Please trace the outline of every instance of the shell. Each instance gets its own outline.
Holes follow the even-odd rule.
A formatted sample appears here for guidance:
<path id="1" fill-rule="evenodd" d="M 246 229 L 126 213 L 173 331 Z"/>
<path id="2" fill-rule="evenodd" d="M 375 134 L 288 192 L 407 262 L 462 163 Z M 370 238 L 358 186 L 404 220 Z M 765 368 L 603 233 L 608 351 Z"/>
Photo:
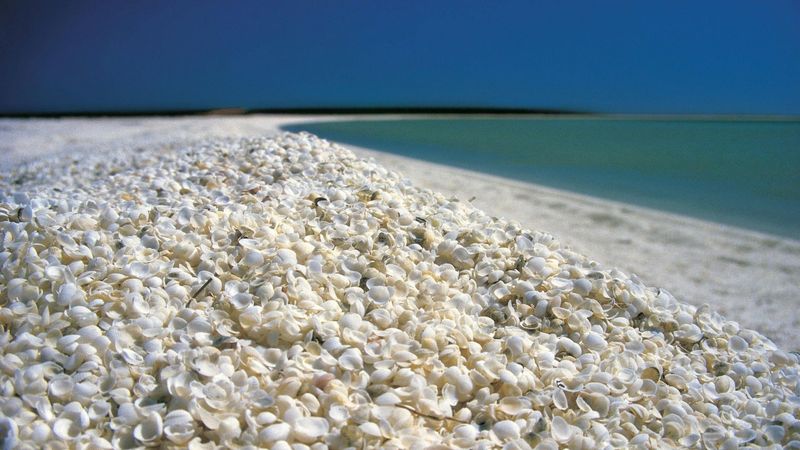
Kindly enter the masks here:
<path id="1" fill-rule="evenodd" d="M 163 430 L 163 422 L 161 416 L 156 413 L 151 413 L 148 417 L 136 426 L 133 431 L 133 437 L 140 442 L 145 443 L 153 442 L 161 437 Z"/>
<path id="2" fill-rule="evenodd" d="M 350 417 L 350 413 L 348 409 L 343 405 L 333 405 L 329 408 L 328 417 L 333 423 L 340 423 L 346 421 Z"/>
<path id="3" fill-rule="evenodd" d="M 69 419 L 62 418 L 55 420 L 52 426 L 53 434 L 59 439 L 68 441 L 76 439 L 80 436 L 81 430 L 78 424 Z"/>
<path id="4" fill-rule="evenodd" d="M 121 352 L 122 357 L 128 364 L 135 365 L 140 365 L 144 364 L 144 358 L 131 349 L 123 349 Z"/>
<path id="5" fill-rule="evenodd" d="M 257 251 L 252 250 L 245 253 L 245 257 L 243 258 L 243 262 L 248 265 L 253 266 L 259 266 L 263 264 L 265 260 L 261 253 Z"/>
<path id="6" fill-rule="evenodd" d="M 48 389 L 49 395 L 58 399 L 67 399 L 71 397 L 75 385 L 74 381 L 70 376 L 60 375 L 51 380 Z"/>
<path id="7" fill-rule="evenodd" d="M 279 423 L 268 426 L 259 432 L 259 441 L 264 444 L 272 443 L 278 441 L 284 441 L 288 439 L 292 430 L 291 426 L 285 423 Z"/>
<path id="8" fill-rule="evenodd" d="M 377 397 L 374 401 L 376 405 L 386 406 L 390 406 L 395 405 L 403 401 L 395 394 L 391 392 L 387 392 Z"/>
<path id="9" fill-rule="evenodd" d="M 739 353 L 744 351 L 748 349 L 748 344 L 746 340 L 739 336 L 735 335 L 729 338 L 729 347 L 735 352 Z"/>
<path id="10" fill-rule="evenodd" d="M 499 422 L 498 422 L 493 426 L 492 430 L 498 439 L 503 440 L 507 440 L 518 439 L 520 436 L 520 429 L 518 425 L 514 422 L 509 420 L 504 420 Z"/>
<path id="11" fill-rule="evenodd" d="M 606 341 L 599 333 L 593 332 L 588 332 L 584 337 L 584 343 L 590 350 L 597 351 L 601 351 L 605 349 L 608 345 Z"/>
<path id="12" fill-rule="evenodd" d="M 566 395 L 563 389 L 555 389 L 553 392 L 553 403 L 555 407 L 562 410 L 566 410 L 569 406 Z"/>
<path id="13" fill-rule="evenodd" d="M 350 348 L 350 349 L 345 350 L 339 358 L 339 366 L 343 369 L 347 371 L 360 370 L 363 366 L 363 361 L 359 349 Z"/>
<path id="14" fill-rule="evenodd" d="M 376 286 L 368 291 L 368 298 L 373 302 L 379 305 L 384 305 L 390 300 L 391 296 L 391 292 L 389 288 L 385 286 Z"/>
<path id="15" fill-rule="evenodd" d="M 227 442 L 239 437 L 241 433 L 241 426 L 238 418 L 229 416 L 225 418 L 221 421 L 217 430 L 217 434 L 222 441 Z"/>
<path id="16" fill-rule="evenodd" d="M 560 416 L 555 416 L 552 420 L 551 428 L 551 432 L 553 439 L 560 443 L 566 443 L 571 439 L 572 435 L 572 429 L 568 423 Z"/>
<path id="17" fill-rule="evenodd" d="M 375 437 L 381 437 L 382 435 L 379 427 L 377 424 L 370 422 L 359 425 L 359 430 L 363 433 L 368 436 Z"/>
<path id="18" fill-rule="evenodd" d="M 293 437 L 299 441 L 307 444 L 312 443 L 326 435 L 329 430 L 329 424 L 325 419 L 313 417 L 305 417 L 297 420 L 294 425 L 292 432 Z"/>
<path id="19" fill-rule="evenodd" d="M 662 372 L 661 368 L 657 366 L 651 366 L 644 369 L 641 374 L 641 378 L 647 380 L 656 381 L 656 382 L 660 379 Z"/>
<path id="20" fill-rule="evenodd" d="M 3 416 L 0 420 L 0 440 L 5 448 L 14 448 L 17 444 L 17 438 L 19 431 L 17 424 L 11 419 Z M 34 441 L 40 442 L 46 439 L 46 429 L 44 430 L 40 430 L 38 434 L 34 439 Z"/>
<path id="21" fill-rule="evenodd" d="M 253 305 L 253 300 L 252 295 L 244 292 L 241 292 L 236 294 L 231 297 L 231 303 L 235 309 L 239 310 L 243 310 Z"/>

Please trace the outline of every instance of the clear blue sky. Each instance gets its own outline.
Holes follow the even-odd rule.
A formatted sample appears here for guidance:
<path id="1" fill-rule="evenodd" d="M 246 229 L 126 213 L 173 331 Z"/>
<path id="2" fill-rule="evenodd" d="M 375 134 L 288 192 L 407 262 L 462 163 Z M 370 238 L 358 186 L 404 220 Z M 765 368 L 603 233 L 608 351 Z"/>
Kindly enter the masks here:
<path id="1" fill-rule="evenodd" d="M 163 1 L 0 1 L 0 113 L 179 110 L 230 107 L 254 108 L 396 106 L 452 106 L 546 108 L 619 113 L 666 113 L 783 114 L 800 115 L 800 1 L 748 1 L 560 2 L 302 1 L 280 2 Z"/>

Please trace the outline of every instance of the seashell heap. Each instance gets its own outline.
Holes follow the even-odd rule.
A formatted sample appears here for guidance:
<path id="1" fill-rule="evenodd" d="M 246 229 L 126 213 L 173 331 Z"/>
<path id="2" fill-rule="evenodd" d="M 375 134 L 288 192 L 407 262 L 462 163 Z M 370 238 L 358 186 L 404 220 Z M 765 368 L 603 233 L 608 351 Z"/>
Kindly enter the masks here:
<path id="1" fill-rule="evenodd" d="M 217 141 L 137 151 L 89 155 L 21 166 L 0 182 L 0 439 L 5 448 L 246 447 L 286 449 L 363 448 L 594 448 L 627 447 L 735 448 L 743 446 L 800 448 L 800 367 L 797 354 L 785 353 L 760 334 L 739 327 L 708 308 L 682 304 L 664 290 L 645 286 L 634 276 L 603 267 L 561 245 L 553 236 L 488 216 L 465 202 L 414 187 L 395 173 L 309 134 L 285 134 L 272 138 Z"/>

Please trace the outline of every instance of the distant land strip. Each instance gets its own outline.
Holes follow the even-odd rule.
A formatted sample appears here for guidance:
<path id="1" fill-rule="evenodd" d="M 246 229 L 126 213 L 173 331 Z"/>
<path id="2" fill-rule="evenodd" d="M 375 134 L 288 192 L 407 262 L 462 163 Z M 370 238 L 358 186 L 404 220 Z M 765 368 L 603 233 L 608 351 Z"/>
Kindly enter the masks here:
<path id="1" fill-rule="evenodd" d="M 565 119 L 591 117 L 597 119 L 622 120 L 657 120 L 722 121 L 769 121 L 792 122 L 800 121 L 800 116 L 784 115 L 722 114 L 695 113 L 691 114 L 637 113 L 614 113 L 559 109 L 536 108 L 422 106 L 420 107 L 314 107 L 292 108 L 264 108 L 250 109 L 233 107 L 229 108 L 197 109 L 153 110 L 53 112 L 0 112 L 0 118 L 58 118 L 62 117 L 89 118 L 101 117 L 216 116 L 240 116 L 264 114 L 269 115 L 295 115 L 299 116 L 324 115 L 363 116 L 373 115 L 446 116 L 450 115 L 477 116 L 558 116 Z"/>
<path id="2" fill-rule="evenodd" d="M 254 109 L 236 108 L 156 110 L 109 111 L 51 112 L 0 112 L 0 117 L 10 118 L 37 117 L 110 117 L 149 116 L 219 115 L 284 114 L 291 115 L 384 115 L 395 114 L 470 114 L 513 115 L 528 114 L 551 115 L 587 115 L 593 113 L 586 111 L 579 111 L 555 109 L 524 108 L 482 107 L 433 107 L 319 107 Z"/>

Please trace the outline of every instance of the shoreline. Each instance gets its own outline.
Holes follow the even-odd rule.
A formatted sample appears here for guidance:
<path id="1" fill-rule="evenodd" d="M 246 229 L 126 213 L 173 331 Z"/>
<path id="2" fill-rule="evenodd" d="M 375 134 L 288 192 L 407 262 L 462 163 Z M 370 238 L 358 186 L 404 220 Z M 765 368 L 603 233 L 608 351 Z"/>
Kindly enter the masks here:
<path id="1" fill-rule="evenodd" d="M 653 219 L 679 219 L 683 222 L 703 227 L 715 227 L 723 229 L 727 233 L 736 233 L 759 239 L 787 241 L 800 247 L 800 240 L 788 237 L 735 226 L 711 220 L 694 217 L 668 211 L 610 199 L 603 197 L 588 195 L 564 189 L 560 189 L 509 177 L 505 177 L 449 165 L 411 158 L 396 154 L 354 145 L 332 141 L 366 158 L 384 159 L 388 161 L 393 158 L 405 161 L 409 164 L 429 165 L 455 172 L 461 172 L 461 175 L 468 175 L 505 184 L 510 188 L 519 189 L 533 189 L 555 195 L 567 197 L 589 204 L 606 204 L 613 207 L 637 210 L 641 213 L 654 216 Z"/>
<path id="2" fill-rule="evenodd" d="M 464 200 L 477 196 L 472 203 L 489 214 L 517 221 L 526 228 L 551 233 L 565 245 L 596 260 L 605 267 L 616 267 L 628 273 L 634 273 L 649 285 L 666 289 L 680 301 L 698 305 L 707 303 L 725 317 L 764 334 L 785 350 L 800 350 L 800 337 L 795 337 L 800 321 L 794 296 L 800 286 L 800 241 L 618 202 L 555 189 L 520 181 L 342 144 L 360 156 L 372 158 L 389 169 L 398 172 L 419 186 Z M 0 119 L 0 153 L 4 155 L 0 168 L 4 172 L 23 162 L 78 152 L 140 147 L 208 137 L 265 135 L 279 132 L 282 125 L 323 120 L 348 120 L 365 116 L 200 116 L 189 117 L 62 119 Z"/>

